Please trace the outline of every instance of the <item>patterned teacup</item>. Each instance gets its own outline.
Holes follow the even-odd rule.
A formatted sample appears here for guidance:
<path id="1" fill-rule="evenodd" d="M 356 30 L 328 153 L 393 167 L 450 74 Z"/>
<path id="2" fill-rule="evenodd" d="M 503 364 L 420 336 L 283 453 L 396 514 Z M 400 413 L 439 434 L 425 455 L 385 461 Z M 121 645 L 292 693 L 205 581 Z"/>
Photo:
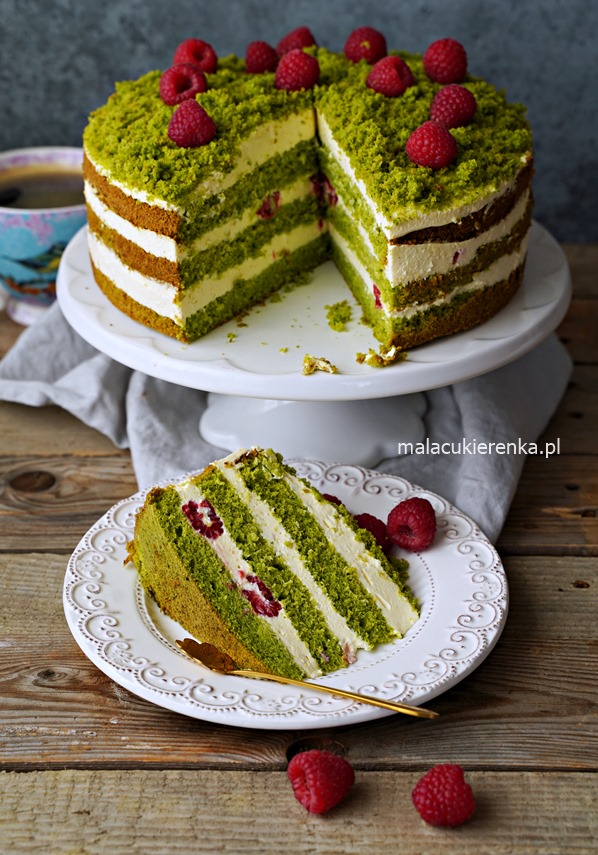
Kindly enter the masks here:
<path id="1" fill-rule="evenodd" d="M 14 320 L 23 324 L 30 323 L 55 300 L 55 282 L 61 255 L 68 242 L 85 223 L 86 215 L 83 197 L 82 162 L 82 149 L 70 147 L 20 148 L 0 153 L 0 283 L 8 294 L 7 311 Z"/>

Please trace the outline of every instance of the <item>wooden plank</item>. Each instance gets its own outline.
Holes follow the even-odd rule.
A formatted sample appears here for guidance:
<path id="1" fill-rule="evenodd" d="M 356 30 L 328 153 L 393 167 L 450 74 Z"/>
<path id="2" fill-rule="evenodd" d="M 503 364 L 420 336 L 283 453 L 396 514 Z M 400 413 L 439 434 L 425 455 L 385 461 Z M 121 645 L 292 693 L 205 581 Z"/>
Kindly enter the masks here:
<path id="1" fill-rule="evenodd" d="M 593 855 L 598 831 L 598 814 L 596 810 L 597 776 L 577 773 L 523 773 L 472 771 L 466 773 L 478 803 L 472 820 L 456 829 L 433 828 L 422 821 L 411 803 L 411 792 L 421 773 L 357 770 L 355 785 L 343 803 L 325 816 L 310 815 L 294 798 L 284 771 L 267 773 L 203 771 L 105 772 L 98 774 L 68 771 L 1 775 L 0 821 L 2 837 L 12 853 L 25 853 L 102 855 L 106 852 L 161 855 L 200 853 L 316 853 L 322 855 L 400 852 L 404 855 L 441 851 L 449 855 L 525 853 L 529 855 Z"/>
<path id="2" fill-rule="evenodd" d="M 2 532 L 0 549 L 14 551 L 45 550 L 71 552 L 84 534 L 114 503 L 136 492 L 137 486 L 128 455 L 104 457 L 72 457 L 66 455 L 59 457 L 0 457 L 0 525 Z"/>
<path id="3" fill-rule="evenodd" d="M 511 613 L 499 645 L 470 677 L 427 705 L 442 713 L 433 723 L 398 715 L 359 725 L 309 731 L 293 730 L 283 731 L 251 730 L 204 722 L 166 711 L 127 692 L 101 673 L 79 650 L 62 616 L 61 596 L 65 559 L 55 555 L 0 555 L 0 576 L 11 595 L 0 602 L 2 694 L 0 698 L 0 769 L 102 768 L 251 768 L 275 770 L 284 768 L 287 753 L 297 747 L 321 747 L 332 742 L 342 745 L 364 767 L 407 769 L 449 760 L 483 768 L 598 770 L 598 704 L 592 680 L 598 669 L 596 614 L 598 610 L 598 570 L 593 559 L 509 558 L 506 565 L 511 587 Z M 574 585 L 577 580 L 589 583 L 587 588 Z"/>
<path id="4" fill-rule="evenodd" d="M 598 455 L 598 447 L 596 439 L 598 420 L 598 371 L 595 366 L 575 365 L 570 382 L 562 401 L 539 441 L 555 443 L 560 440 L 560 455 L 580 454 Z"/>
<path id="5" fill-rule="evenodd" d="M 595 274 L 598 269 L 598 244 L 562 244 L 563 248 L 570 267 L 573 284 L 573 292 L 575 297 L 598 297 L 598 279 Z"/>
<path id="6" fill-rule="evenodd" d="M 70 552 L 87 531 L 114 503 L 136 492 L 137 487 L 128 456 L 122 455 L 105 457 L 95 456 L 65 457 L 0 457 L 0 551 L 53 551 Z M 547 458 L 530 456 L 526 461 L 518 488 L 499 543 L 500 549 L 507 553 L 597 555 L 598 551 L 598 471 L 595 454 L 562 454 Z"/>
<path id="7" fill-rule="evenodd" d="M 526 460 L 521 478 L 502 532 L 498 541 L 498 548 L 503 554 L 598 555 L 598 468 L 596 464 L 596 455 L 558 455 L 550 458 L 530 457 Z"/>
<path id="8" fill-rule="evenodd" d="M 576 298 L 572 302 L 565 318 L 557 330 L 560 339 L 567 347 L 572 357 L 576 362 L 596 364 L 598 360 L 598 300 L 594 298 Z"/>
<path id="9" fill-rule="evenodd" d="M 68 454 L 74 456 L 90 455 L 103 456 L 118 456 L 129 460 L 129 450 L 118 449 L 107 437 L 82 422 L 66 411 L 56 406 L 33 407 L 7 402 L 0 402 L 0 434 L 2 438 L 0 458 L 5 455 L 30 457 L 34 454 L 39 457 L 45 457 Z"/>

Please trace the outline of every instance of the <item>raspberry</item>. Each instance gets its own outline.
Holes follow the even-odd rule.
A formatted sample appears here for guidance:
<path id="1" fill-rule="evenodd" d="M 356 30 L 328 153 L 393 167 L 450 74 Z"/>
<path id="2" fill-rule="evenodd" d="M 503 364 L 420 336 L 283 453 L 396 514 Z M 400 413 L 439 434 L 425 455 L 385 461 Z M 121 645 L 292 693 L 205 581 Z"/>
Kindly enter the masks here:
<path id="1" fill-rule="evenodd" d="M 256 614 L 268 617 L 276 617 L 282 608 L 282 604 L 276 600 L 267 585 L 256 575 L 251 574 L 246 577 L 248 582 L 255 584 L 260 592 L 248 589 L 244 589 L 240 592 L 250 603 L 253 609 Z"/>
<path id="2" fill-rule="evenodd" d="M 252 74 L 258 74 L 266 72 L 275 72 L 278 62 L 278 55 L 275 49 L 270 45 L 263 41 L 253 41 L 247 46 L 245 60 L 247 73 Z"/>
<path id="3" fill-rule="evenodd" d="M 206 91 L 207 83 L 204 73 L 196 66 L 189 63 L 172 66 L 163 73 L 160 79 L 159 88 L 160 96 L 165 103 L 172 106 L 190 98 L 194 98 L 196 94 Z"/>
<path id="4" fill-rule="evenodd" d="M 457 148 L 456 141 L 447 128 L 432 121 L 426 121 L 413 132 L 408 139 L 405 148 L 407 155 L 412 162 L 418 165 L 438 169 L 448 166 L 457 156 Z"/>
<path id="5" fill-rule="evenodd" d="M 414 84 L 414 77 L 408 65 L 399 56 L 388 56 L 378 61 L 372 68 L 367 78 L 366 83 L 368 87 L 388 97 L 395 97 L 403 93 L 406 89 Z"/>
<path id="6" fill-rule="evenodd" d="M 257 216 L 264 220 L 268 220 L 275 216 L 281 204 L 280 200 L 281 196 L 280 191 L 275 191 L 265 197 L 260 207 L 256 212 Z"/>
<path id="7" fill-rule="evenodd" d="M 459 127 L 469 124 L 477 108 L 475 96 L 466 88 L 457 84 L 449 84 L 440 89 L 435 95 L 430 108 L 430 119 L 449 128 Z"/>
<path id="8" fill-rule="evenodd" d="M 385 523 L 383 521 L 369 513 L 362 513 L 354 516 L 355 520 L 360 527 L 369 531 L 375 538 L 379 546 L 385 551 L 388 549 L 389 545 L 387 530 Z"/>
<path id="9" fill-rule="evenodd" d="M 301 49 L 316 45 L 316 40 L 308 27 L 303 26 L 295 29 L 282 38 L 277 45 L 276 49 L 279 57 L 295 49 Z"/>
<path id="10" fill-rule="evenodd" d="M 413 803 L 421 817 L 430 824 L 437 826 L 457 826 L 469 819 L 475 810 L 475 801 L 471 787 L 465 780 L 462 767 L 455 764 L 441 764 L 433 767 L 418 782 L 412 792 Z"/>
<path id="11" fill-rule="evenodd" d="M 419 497 L 412 497 L 401 502 L 391 510 L 387 522 L 387 535 L 391 542 L 404 549 L 411 551 L 421 551 L 429 547 L 433 540 L 436 532 L 436 518 L 434 510 L 430 502 L 426 499 Z"/>
<path id="12" fill-rule="evenodd" d="M 321 495 L 330 502 L 334 504 L 342 506 L 343 504 L 339 498 L 334 495 L 330 494 L 324 493 Z"/>
<path id="13" fill-rule="evenodd" d="M 182 510 L 194 529 L 204 536 L 209 539 L 216 539 L 222 535 L 223 531 L 223 523 L 216 513 L 214 508 L 208 500 L 204 499 L 198 504 L 192 500 L 182 505 Z"/>
<path id="14" fill-rule="evenodd" d="M 467 56 L 464 48 L 460 43 L 450 38 L 446 38 L 434 42 L 425 50 L 423 57 L 423 64 L 425 72 L 433 81 L 445 84 L 462 82 L 467 72 Z"/>
<path id="15" fill-rule="evenodd" d="M 194 99 L 184 101 L 177 106 L 171 118 L 168 128 L 168 137 L 179 146 L 187 148 L 200 146 L 209 143 L 216 134 L 216 126 L 209 114 L 194 100 Z"/>
<path id="16" fill-rule="evenodd" d="M 330 752 L 316 749 L 296 754 L 289 763 L 287 772 L 295 797 L 309 812 L 319 814 L 326 813 L 342 801 L 346 796 L 353 785 L 355 777 L 353 768 L 347 760 Z"/>
<path id="17" fill-rule="evenodd" d="M 173 60 L 173 65 L 185 63 L 191 63 L 197 66 L 205 73 L 213 73 L 217 70 L 218 57 L 211 45 L 199 39 L 189 38 L 181 43 L 176 49 Z"/>
<path id="18" fill-rule="evenodd" d="M 356 29 L 349 36 L 346 41 L 344 48 L 345 55 L 351 62 L 356 63 L 363 59 L 369 64 L 373 64 L 387 55 L 387 44 L 384 35 L 374 28 L 365 26 Z"/>
<path id="19" fill-rule="evenodd" d="M 300 49 L 293 49 L 281 58 L 275 73 L 275 87 L 282 90 L 293 91 L 312 88 L 318 81 L 320 73 L 319 63 L 315 57 L 305 53 Z"/>

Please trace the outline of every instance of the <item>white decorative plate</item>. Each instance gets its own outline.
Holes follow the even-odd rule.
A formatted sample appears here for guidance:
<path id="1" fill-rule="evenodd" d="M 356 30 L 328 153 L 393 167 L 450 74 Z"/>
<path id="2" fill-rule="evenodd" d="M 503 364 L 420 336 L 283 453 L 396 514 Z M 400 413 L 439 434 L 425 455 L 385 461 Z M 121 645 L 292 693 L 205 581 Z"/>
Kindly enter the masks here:
<path id="1" fill-rule="evenodd" d="M 523 286 L 505 308 L 489 321 L 469 331 L 440 339 L 409 351 L 408 359 L 381 370 L 356 362 L 356 353 L 379 348 L 370 328 L 360 322 L 361 311 L 332 261 L 317 267 L 309 283 L 282 294 L 246 314 L 242 328 L 233 320 L 188 345 L 145 327 L 118 311 L 107 299 L 93 280 L 87 248 L 85 228 L 73 238 L 62 257 L 57 282 L 57 297 L 66 320 L 90 344 L 125 366 L 185 387 L 237 396 L 299 401 L 336 401 L 367 400 L 428 390 L 477 376 L 513 361 L 540 343 L 562 321 L 570 300 L 571 288 L 567 261 L 559 245 L 546 230 L 535 222 L 532 228 Z M 327 323 L 327 306 L 346 299 L 353 307 L 353 318 L 345 332 L 334 332 Z M 302 372 L 304 354 L 327 358 L 339 368 L 337 375 L 320 372 L 305 377 Z"/>
<path id="2" fill-rule="evenodd" d="M 187 633 L 163 615 L 145 594 L 131 565 L 126 565 L 126 542 L 132 537 L 135 513 L 145 500 L 143 491 L 114 505 L 85 535 L 70 558 L 65 578 L 63 600 L 68 625 L 82 650 L 103 672 L 130 692 L 169 710 L 212 722 L 253 728 L 284 729 L 329 727 L 370 720 L 393 714 L 382 709 L 305 689 L 214 673 L 188 659 L 176 646 L 175 641 Z M 360 654 L 355 664 L 313 682 L 422 706 L 467 676 L 483 661 L 498 640 L 506 620 L 508 600 L 507 579 L 495 549 L 469 518 L 438 496 L 417 487 L 399 477 L 381 474 L 352 465 L 331 465 L 310 461 L 290 461 L 301 476 L 306 477 L 321 491 L 337 495 L 353 513 L 368 512 L 383 519 L 398 502 L 413 495 L 428 497 L 437 512 L 438 530 L 434 544 L 423 553 L 410 554 L 410 584 L 421 605 L 421 617 L 403 639 Z"/>

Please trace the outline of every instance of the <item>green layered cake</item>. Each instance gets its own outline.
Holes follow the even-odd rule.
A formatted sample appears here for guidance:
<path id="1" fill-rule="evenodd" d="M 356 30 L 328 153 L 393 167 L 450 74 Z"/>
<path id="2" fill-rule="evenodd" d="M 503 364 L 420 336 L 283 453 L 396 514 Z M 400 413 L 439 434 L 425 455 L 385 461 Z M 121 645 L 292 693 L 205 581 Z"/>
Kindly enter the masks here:
<path id="1" fill-rule="evenodd" d="M 479 324 L 504 306 L 522 281 L 531 216 L 532 137 L 522 106 L 508 103 L 502 91 L 468 73 L 460 83 L 475 99 L 475 111 L 466 124 L 449 129 L 456 155 L 445 167 L 422 166 L 407 156 L 407 140 L 429 119 L 432 102 L 444 86 L 431 78 L 420 55 L 390 51 L 408 66 L 413 81 L 400 95 L 390 97 L 369 85 L 372 64 L 312 45 L 304 51 L 318 63 L 317 82 L 296 90 L 280 88 L 276 70 L 249 74 L 244 60 L 233 56 L 219 59 L 216 70 L 205 74 L 206 90 L 193 97 L 214 123 L 216 135 L 203 145 L 179 145 L 168 134 L 177 105 L 168 105 L 161 96 L 162 71 L 153 71 L 135 81 L 121 82 L 106 104 L 93 113 L 84 134 L 85 170 L 90 252 L 96 282 L 116 306 L 140 322 L 187 342 L 198 338 L 332 257 L 363 310 L 363 315 L 384 347 L 405 348 Z"/>
<path id="2" fill-rule="evenodd" d="M 211 643 L 230 654 L 241 666 L 298 678 L 315 676 L 342 668 L 355 661 L 357 652 L 401 637 L 418 619 L 417 605 L 404 587 L 406 562 L 391 563 L 370 532 L 359 527 L 348 510 L 330 501 L 283 463 L 281 456 L 271 450 L 253 449 L 237 452 L 208 466 L 202 473 L 173 486 L 151 489 L 137 517 L 129 552 L 145 590 L 167 614 L 198 640 Z"/>

